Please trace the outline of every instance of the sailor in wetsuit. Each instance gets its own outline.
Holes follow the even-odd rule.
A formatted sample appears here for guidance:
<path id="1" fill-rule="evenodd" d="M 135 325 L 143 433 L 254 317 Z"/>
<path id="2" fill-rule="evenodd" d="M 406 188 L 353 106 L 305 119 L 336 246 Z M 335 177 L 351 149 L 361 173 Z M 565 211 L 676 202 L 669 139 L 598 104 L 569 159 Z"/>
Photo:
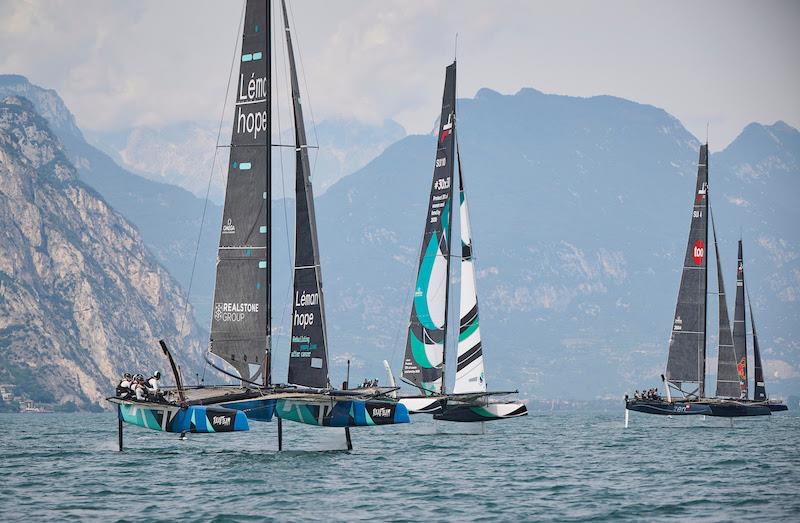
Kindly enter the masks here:
<path id="1" fill-rule="evenodd" d="M 161 376 L 159 371 L 156 371 L 146 382 L 146 391 L 152 398 L 156 398 L 160 396 L 159 391 L 159 381 Z"/>
<path id="2" fill-rule="evenodd" d="M 146 398 L 145 394 L 144 379 L 143 375 L 137 373 L 133 378 L 132 389 L 135 395 L 137 400 L 145 400 Z"/>

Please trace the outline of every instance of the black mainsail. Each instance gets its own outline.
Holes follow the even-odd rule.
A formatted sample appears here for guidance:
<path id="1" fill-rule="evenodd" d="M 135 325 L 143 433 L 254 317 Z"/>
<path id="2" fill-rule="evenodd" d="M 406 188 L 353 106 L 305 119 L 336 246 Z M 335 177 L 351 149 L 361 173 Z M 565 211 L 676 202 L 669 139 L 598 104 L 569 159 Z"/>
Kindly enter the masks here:
<path id="1" fill-rule="evenodd" d="M 456 115 L 455 111 L 456 93 L 456 63 L 447 66 L 440 121 L 437 136 L 437 150 L 429 203 L 410 318 L 402 375 L 405 380 L 415 385 L 427 394 L 439 394 L 445 392 L 444 375 L 446 347 L 446 333 L 450 266 L 452 198 L 453 193 L 454 153 Z"/>
<path id="2" fill-rule="evenodd" d="M 742 241 L 740 238 L 738 245 L 737 277 L 733 328 L 733 337 L 734 351 L 736 359 L 737 375 L 739 382 L 739 397 L 742 399 L 748 399 L 748 376 L 747 353 L 746 327 L 745 320 L 745 299 L 743 265 L 743 256 Z"/>
<path id="3" fill-rule="evenodd" d="M 319 388 L 329 387 L 328 371 L 327 342 L 320 261 L 312 186 L 310 176 L 308 149 L 295 62 L 285 0 L 281 0 L 290 67 L 292 98 L 294 113 L 296 160 L 296 209 L 294 277 L 294 286 L 291 322 L 292 326 L 288 378 L 290 384 Z"/>
<path id="4" fill-rule="evenodd" d="M 271 163 L 270 140 L 270 87 L 271 55 L 268 17 L 269 1 L 248 0 L 246 4 L 241 49 L 241 55 L 222 225 L 219 244 L 209 350 L 231 364 L 245 380 L 254 380 L 260 373 L 265 384 L 269 383 L 269 351 L 271 268 L 268 263 L 270 259 L 270 191 Z"/>
<path id="5" fill-rule="evenodd" d="M 712 228 L 714 239 L 718 287 L 719 315 L 719 336 L 718 363 L 716 387 L 716 397 L 738 398 L 740 394 L 740 387 L 736 365 L 737 360 L 734 348 L 728 312 L 722 271 L 715 226 L 712 212 Z"/>
<path id="6" fill-rule="evenodd" d="M 700 147 L 696 188 L 693 198 L 692 218 L 670 341 L 666 375 L 666 379 L 674 386 L 681 390 L 682 383 L 696 384 L 696 389 L 683 391 L 687 394 L 703 397 L 705 390 L 706 329 L 707 293 L 707 265 L 706 248 L 708 232 L 708 148 L 706 143 Z"/>

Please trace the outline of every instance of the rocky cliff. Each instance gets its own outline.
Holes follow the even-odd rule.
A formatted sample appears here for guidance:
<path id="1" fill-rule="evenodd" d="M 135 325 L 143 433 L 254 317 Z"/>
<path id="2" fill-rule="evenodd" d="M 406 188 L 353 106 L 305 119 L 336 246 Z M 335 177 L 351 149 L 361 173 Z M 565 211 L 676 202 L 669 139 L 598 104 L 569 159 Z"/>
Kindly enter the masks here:
<path id="1" fill-rule="evenodd" d="M 27 99 L 13 96 L 0 100 L 0 383 L 13 383 L 17 394 L 37 401 L 82 407 L 103 406 L 103 398 L 111 394 L 116 377 L 124 370 L 151 372 L 166 365 L 156 340 L 166 337 L 175 347 L 186 374 L 199 368 L 205 348 L 190 312 L 180 335 L 186 301 L 177 283 L 146 249 L 136 229 L 90 188 L 82 183 L 52 130 Z"/>

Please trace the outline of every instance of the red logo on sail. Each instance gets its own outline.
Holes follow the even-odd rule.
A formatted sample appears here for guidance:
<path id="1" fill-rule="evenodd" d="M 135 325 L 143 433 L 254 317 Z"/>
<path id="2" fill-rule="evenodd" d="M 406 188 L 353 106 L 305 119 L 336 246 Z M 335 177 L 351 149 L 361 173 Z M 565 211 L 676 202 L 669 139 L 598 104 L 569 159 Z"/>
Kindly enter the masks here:
<path id="1" fill-rule="evenodd" d="M 737 369 L 738 375 L 741 381 L 745 381 L 747 378 L 745 368 L 746 363 L 745 361 L 745 357 L 742 357 L 740 361 L 739 361 L 737 365 Z"/>
<path id="2" fill-rule="evenodd" d="M 447 123 L 442 126 L 442 131 L 440 137 L 440 142 L 444 140 L 452 132 L 453 124 L 452 120 L 454 115 L 451 113 L 449 114 Z"/>
<path id="3" fill-rule="evenodd" d="M 706 195 L 707 191 L 707 185 L 708 184 L 704 183 L 698 192 L 696 196 L 696 198 L 695 205 L 700 204 L 704 196 Z"/>
<path id="4" fill-rule="evenodd" d="M 695 265 L 702 265 L 705 253 L 705 248 L 703 240 L 697 240 L 694 245 L 693 250 L 693 257 Z"/>

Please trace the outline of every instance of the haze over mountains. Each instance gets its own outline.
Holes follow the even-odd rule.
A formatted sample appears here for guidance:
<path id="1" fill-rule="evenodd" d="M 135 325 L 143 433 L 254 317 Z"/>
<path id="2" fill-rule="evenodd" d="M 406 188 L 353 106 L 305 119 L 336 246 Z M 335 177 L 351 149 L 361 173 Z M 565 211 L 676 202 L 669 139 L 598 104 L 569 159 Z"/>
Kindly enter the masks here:
<path id="1" fill-rule="evenodd" d="M 661 109 L 607 96 L 580 98 L 544 94 L 529 88 L 508 96 L 483 88 L 474 99 L 459 100 L 459 138 L 471 211 L 488 382 L 491 388 L 519 388 L 527 397 L 620 397 L 625 390 L 655 386 L 663 369 L 688 225 L 699 143 L 677 120 Z M 341 177 L 320 161 L 313 180 L 339 179 L 316 199 L 334 383 L 343 377 L 346 358 L 352 359 L 355 375 L 383 376 L 381 360 L 387 358 L 399 370 L 436 145 L 432 136 L 406 136 L 352 175 Z M 745 265 L 768 372 L 767 393 L 799 392 L 800 236 L 795 201 L 800 192 L 800 132 L 781 122 L 768 126 L 752 124 L 725 150 L 711 156 L 710 197 L 721 242 L 722 259 L 729 290 L 733 287 L 736 241 L 741 233 L 745 241 Z M 138 228 L 148 248 L 186 290 L 191 272 L 203 203 L 188 191 L 131 174 L 85 141 L 58 97 L 15 77 L 0 77 L 0 96 L 12 93 L 28 95 L 62 141 L 81 178 Z M 293 211 L 292 199 L 273 201 L 274 303 L 276 378 L 285 370 Z M 221 210 L 209 205 L 191 295 L 201 327 L 207 324 Z M 715 336 L 709 336 L 709 369 L 715 369 Z M 710 306 L 708 324 L 713 333 L 717 312 Z"/>

